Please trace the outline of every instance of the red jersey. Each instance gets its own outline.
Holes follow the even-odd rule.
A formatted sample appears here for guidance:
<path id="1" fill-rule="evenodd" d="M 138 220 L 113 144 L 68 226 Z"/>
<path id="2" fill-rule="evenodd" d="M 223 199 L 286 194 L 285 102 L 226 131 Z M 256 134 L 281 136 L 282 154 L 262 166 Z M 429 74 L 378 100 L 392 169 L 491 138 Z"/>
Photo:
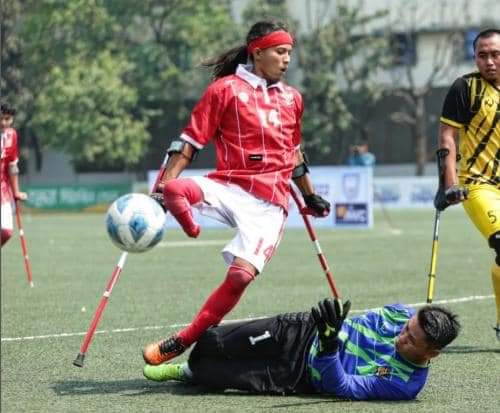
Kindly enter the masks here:
<path id="1" fill-rule="evenodd" d="M 1 203 L 13 201 L 13 195 L 10 182 L 9 165 L 18 162 L 18 157 L 17 134 L 15 129 L 11 128 L 7 128 L 4 132 L 1 133 L 1 156 L 0 167 Z"/>
<path id="2" fill-rule="evenodd" d="M 301 119 L 303 111 L 303 101 L 299 91 L 280 82 L 267 86 L 266 81 L 249 71 L 247 66 L 239 65 L 235 74 L 221 78 L 210 84 L 192 112 L 190 120 L 180 137 L 200 150 L 213 138 L 216 148 L 216 171 L 209 173 L 207 177 L 222 182 L 235 184 L 257 197 L 281 206 L 287 211 L 291 175 L 295 164 L 295 152 L 301 141 Z"/>

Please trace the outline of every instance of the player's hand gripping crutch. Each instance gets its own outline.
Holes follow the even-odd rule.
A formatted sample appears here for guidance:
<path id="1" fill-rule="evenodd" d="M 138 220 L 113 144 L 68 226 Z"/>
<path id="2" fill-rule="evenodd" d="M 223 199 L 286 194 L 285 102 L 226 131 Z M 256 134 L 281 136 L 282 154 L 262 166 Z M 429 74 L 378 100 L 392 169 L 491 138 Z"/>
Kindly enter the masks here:
<path id="1" fill-rule="evenodd" d="M 443 148 L 436 151 L 439 182 L 439 186 L 434 200 L 435 214 L 430 267 L 428 276 L 427 299 L 427 303 L 432 303 L 434 294 L 436 275 L 436 267 L 439 244 L 439 233 L 440 213 L 454 202 L 463 198 L 467 199 L 467 189 L 454 185 L 448 189 L 445 190 L 444 177 L 444 160 L 449 153 L 448 149 Z"/>
<path id="2" fill-rule="evenodd" d="M 19 200 L 15 200 L 15 213 L 17 226 L 18 228 L 22 252 L 24 259 L 24 263 L 28 282 L 31 288 L 34 284 L 32 278 L 32 273 L 31 266 L 28 253 L 26 239 L 25 239 L 21 216 L 21 205 Z"/>
<path id="3" fill-rule="evenodd" d="M 307 231 L 314 246 L 319 260 L 322 268 L 324 272 L 333 295 L 336 298 L 340 298 L 340 293 L 336 286 L 325 255 L 323 253 L 321 247 L 317 238 L 316 233 L 311 223 L 307 212 L 307 208 L 304 204 L 300 196 L 295 191 L 293 186 L 291 186 L 290 191 L 293 198 L 304 221 Z"/>
<path id="4" fill-rule="evenodd" d="M 73 362 L 74 365 L 78 367 L 83 367 L 85 356 L 89 346 L 92 340 L 99 321 L 114 287 L 118 280 L 121 272 L 125 264 L 128 254 L 127 252 L 123 252 L 120 257 L 118 262 L 109 280 L 95 313 L 77 356 Z M 152 189 L 153 194 L 155 192 L 164 174 L 168 158 L 168 154 L 166 154 Z"/>

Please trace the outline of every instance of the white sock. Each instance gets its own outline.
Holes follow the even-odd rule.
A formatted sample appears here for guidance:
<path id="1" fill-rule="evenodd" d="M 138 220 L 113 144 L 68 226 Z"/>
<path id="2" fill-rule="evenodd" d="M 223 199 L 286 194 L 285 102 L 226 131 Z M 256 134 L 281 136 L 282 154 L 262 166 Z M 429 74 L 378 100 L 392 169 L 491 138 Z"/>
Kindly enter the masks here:
<path id="1" fill-rule="evenodd" d="M 193 374 L 187 362 L 185 362 L 181 364 L 181 370 L 183 375 L 186 380 L 192 380 L 193 376 Z"/>

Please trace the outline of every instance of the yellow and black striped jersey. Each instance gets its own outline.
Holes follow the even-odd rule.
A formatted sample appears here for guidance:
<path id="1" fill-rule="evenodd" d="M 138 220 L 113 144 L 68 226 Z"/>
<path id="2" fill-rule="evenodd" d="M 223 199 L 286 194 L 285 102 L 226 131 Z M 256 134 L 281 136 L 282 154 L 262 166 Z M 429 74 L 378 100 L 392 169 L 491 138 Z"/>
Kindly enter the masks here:
<path id="1" fill-rule="evenodd" d="M 461 157 L 459 167 L 459 179 L 461 184 L 487 183 L 500 187 L 500 90 L 483 78 L 479 73 L 475 72 L 463 76 L 455 80 L 448 92 L 443 105 L 441 122 L 459 129 L 459 152 Z"/>

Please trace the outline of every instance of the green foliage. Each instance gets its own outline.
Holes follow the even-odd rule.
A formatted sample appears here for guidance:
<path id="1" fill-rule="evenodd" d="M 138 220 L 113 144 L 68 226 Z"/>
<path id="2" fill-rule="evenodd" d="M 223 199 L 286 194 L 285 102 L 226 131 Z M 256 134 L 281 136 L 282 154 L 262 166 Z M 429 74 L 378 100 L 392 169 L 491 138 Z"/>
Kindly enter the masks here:
<path id="1" fill-rule="evenodd" d="M 297 23 L 292 22 L 288 10 L 286 0 L 256 0 L 249 2 L 247 7 L 243 12 L 242 17 L 245 22 L 252 22 L 252 24 L 260 20 L 274 19 L 282 21 L 288 24 L 292 27 Z M 246 36 L 246 33 L 242 34 Z"/>
<path id="2" fill-rule="evenodd" d="M 130 80 L 138 86 L 141 103 L 150 107 L 154 107 L 162 111 L 166 102 L 173 103 L 178 109 L 177 118 L 184 122 L 189 112 L 186 103 L 187 99 L 196 99 L 208 81 L 208 72 L 200 73 L 199 67 L 202 60 L 237 42 L 236 28 L 230 14 L 230 2 L 226 0 L 207 0 L 159 1 L 149 0 L 138 3 L 134 0 L 116 1 L 108 3 L 110 13 L 114 14 L 122 27 L 125 46 L 124 50 L 130 60 L 136 63 L 136 68 Z"/>
<path id="3" fill-rule="evenodd" d="M 1 37 L 0 41 L 1 65 L 0 89 L 2 97 L 16 108 L 17 112 L 16 117 L 16 125 L 27 117 L 24 109 L 26 101 L 29 101 L 31 95 L 29 90 L 22 83 L 23 74 L 21 44 L 21 40 L 16 33 L 16 28 L 19 24 L 19 20 L 23 10 L 21 1 L 17 0 L 11 0 L 7 2 L 2 2 L 0 17 L 0 25 Z"/>
<path id="4" fill-rule="evenodd" d="M 138 92 L 123 81 L 127 74 L 133 69 L 133 65 L 120 56 L 113 56 L 105 50 L 90 61 L 75 55 L 67 60 L 64 68 L 58 67 L 53 68 L 48 75 L 48 85 L 38 96 L 35 104 L 37 109 L 33 119 L 33 125 L 39 132 L 45 144 L 71 154 L 74 165 L 78 168 L 88 169 L 88 164 L 92 165 L 94 170 L 107 169 L 120 169 L 134 165 L 140 160 L 149 137 L 146 130 L 147 120 L 134 117 L 133 113 L 138 101 Z"/>
<path id="5" fill-rule="evenodd" d="M 326 24 L 316 28 L 302 39 L 301 59 L 300 64 L 303 69 L 303 87 L 305 100 L 304 135 L 308 137 L 306 144 L 324 153 L 334 152 L 334 158 L 339 159 L 348 142 L 356 135 L 355 128 L 360 129 L 362 134 L 366 134 L 365 124 L 368 111 L 382 95 L 382 86 L 375 83 L 375 76 L 387 63 L 387 39 L 382 35 L 371 35 L 365 32 L 369 23 L 383 17 L 386 13 L 379 13 L 371 15 L 363 15 L 357 7 L 350 8 L 340 2 L 336 8 L 335 16 Z"/>
<path id="6" fill-rule="evenodd" d="M 23 118 L 23 127 L 31 128 L 41 138 L 43 145 L 63 150 L 71 156 L 76 167 L 86 169 L 117 169 L 134 165 L 143 157 L 147 150 L 146 143 L 150 138 L 146 124 L 153 130 L 159 130 L 157 123 L 164 118 L 172 118 L 172 113 L 165 113 L 166 108 L 175 108 L 174 116 L 185 121 L 189 111 L 188 103 L 197 97 L 209 78 L 196 72 L 197 65 L 203 58 L 234 42 L 237 36 L 237 30 L 231 18 L 229 0 L 172 0 L 168 1 L 148 0 L 138 2 L 134 0 L 12 0 L 8 9 L 10 42 L 16 45 L 17 55 L 11 53 L 10 62 L 18 63 L 16 89 L 29 91 L 23 103 L 23 110 L 29 114 Z M 2 86 L 7 83 L 2 72 Z"/>

